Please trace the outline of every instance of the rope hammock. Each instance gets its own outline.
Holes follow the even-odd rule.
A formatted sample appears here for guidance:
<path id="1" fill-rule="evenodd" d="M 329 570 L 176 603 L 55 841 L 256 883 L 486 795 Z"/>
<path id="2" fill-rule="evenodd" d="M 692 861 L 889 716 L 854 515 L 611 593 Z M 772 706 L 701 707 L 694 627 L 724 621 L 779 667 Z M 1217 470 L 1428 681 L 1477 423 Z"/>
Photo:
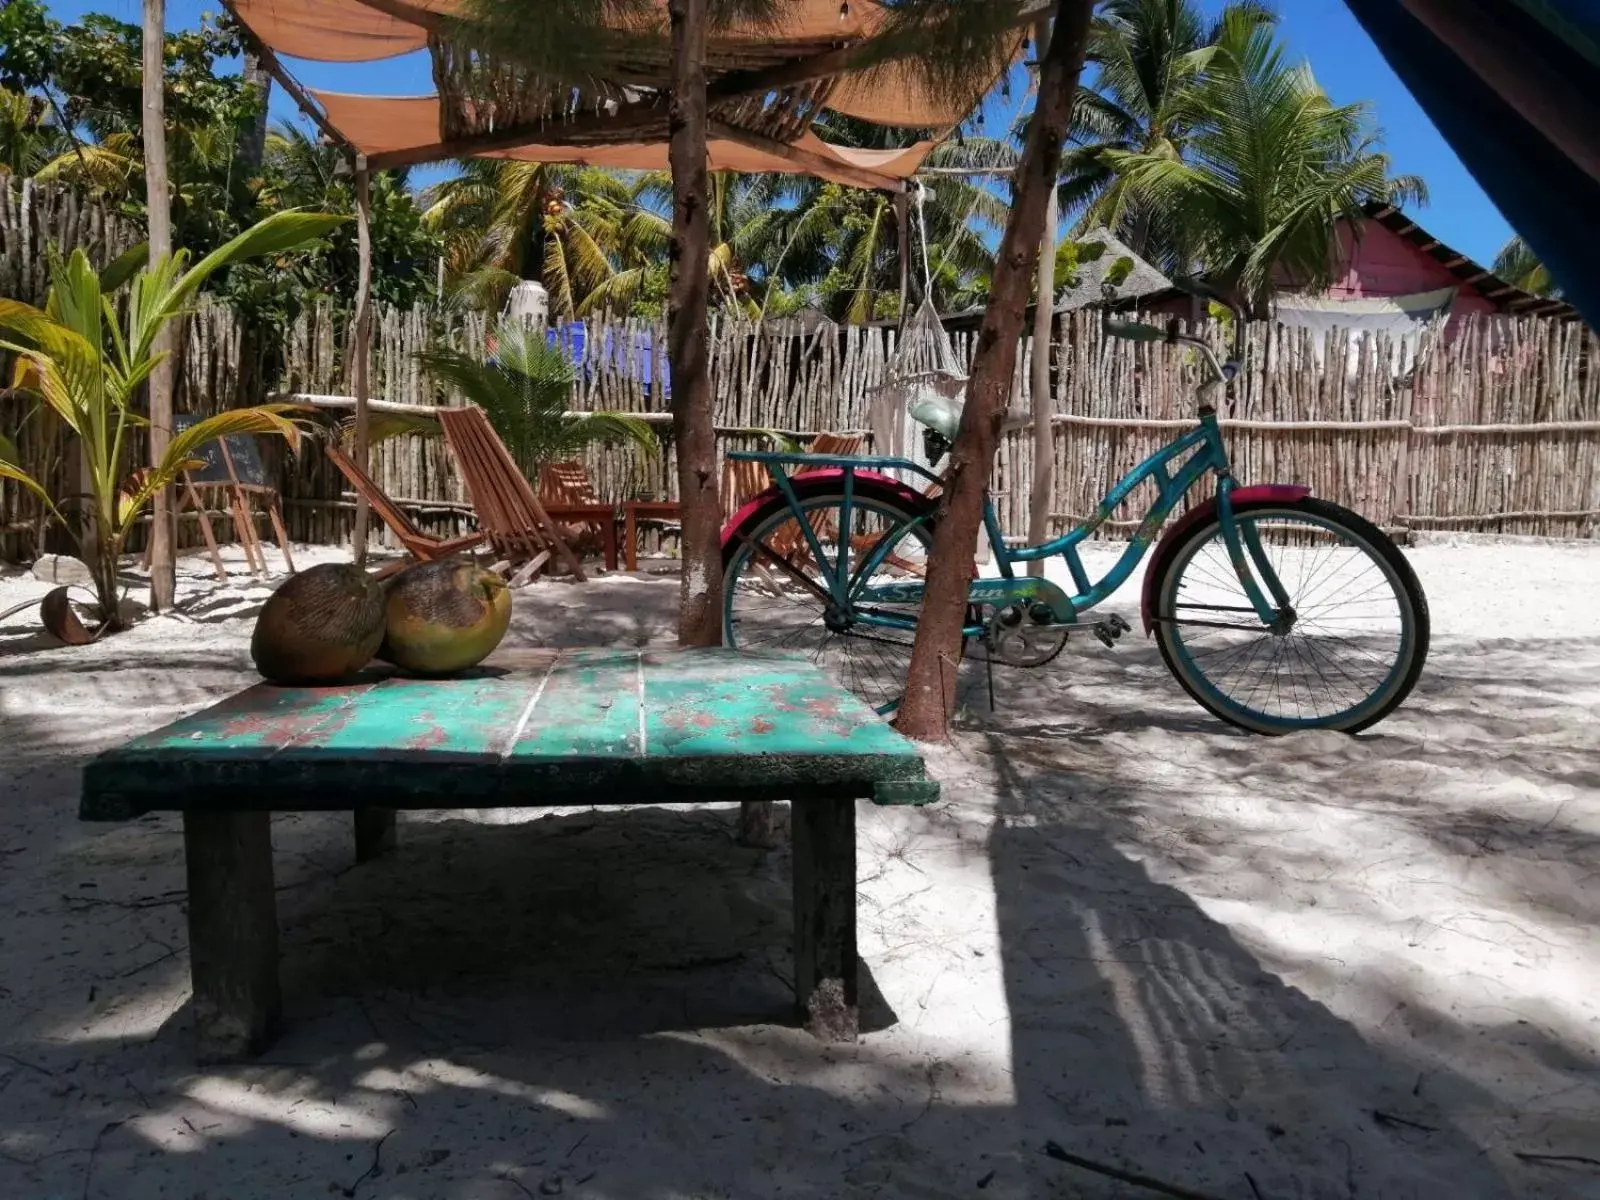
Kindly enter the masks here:
<path id="1" fill-rule="evenodd" d="M 924 203 L 926 190 L 922 185 L 914 185 L 915 214 L 912 235 L 920 235 L 924 281 L 922 300 L 903 326 L 896 349 L 885 364 L 884 382 L 868 391 L 871 426 L 879 443 L 877 453 L 921 459 L 920 446 L 908 446 L 907 412 L 920 403 L 931 401 L 962 401 L 969 380 L 934 304 Z"/>

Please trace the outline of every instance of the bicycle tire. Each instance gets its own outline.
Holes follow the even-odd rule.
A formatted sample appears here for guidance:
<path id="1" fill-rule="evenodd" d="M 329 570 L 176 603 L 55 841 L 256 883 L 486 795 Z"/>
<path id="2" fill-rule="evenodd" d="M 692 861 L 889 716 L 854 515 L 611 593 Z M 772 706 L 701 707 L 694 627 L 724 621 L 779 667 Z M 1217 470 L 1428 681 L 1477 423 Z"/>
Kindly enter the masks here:
<path id="1" fill-rule="evenodd" d="M 1338 505 L 1308 497 L 1298 501 L 1262 501 L 1235 506 L 1235 519 L 1260 526 L 1270 518 L 1297 519 L 1346 541 L 1378 566 L 1394 597 L 1400 628 L 1394 661 L 1369 693 L 1356 702 L 1325 714 L 1278 716 L 1255 709 L 1209 677 L 1181 631 L 1187 624 L 1178 618 L 1178 598 L 1187 574 L 1206 545 L 1222 542 L 1220 516 L 1204 520 L 1165 552 L 1149 569 L 1160 572 L 1156 584 L 1156 636 L 1165 664 L 1188 694 L 1215 716 L 1242 729 L 1272 736 L 1308 729 L 1327 729 L 1354 734 L 1384 719 L 1403 703 L 1415 686 L 1425 664 L 1431 632 L 1427 600 L 1412 567 L 1394 541 L 1364 517 Z M 1315 633 L 1319 641 L 1296 650 L 1297 661 L 1308 662 L 1324 682 L 1332 683 L 1324 667 L 1334 646 L 1346 643 L 1372 659 L 1372 648 L 1360 644 L 1354 634 Z M 1260 634 L 1284 643 L 1293 641 L 1298 625 L 1280 639 L 1263 626 Z M 1275 680 L 1265 695 L 1283 694 L 1282 680 Z M 1208 652 L 1212 657 L 1239 653 L 1226 647 Z M 1303 698 L 1297 687 L 1291 690 L 1299 709 Z M 1270 665 L 1276 667 L 1284 655 L 1280 648 Z M 1302 556 L 1318 553 L 1314 548 L 1296 551 Z M 1353 684 L 1358 678 L 1336 667 Z M 1301 563 L 1302 583 L 1307 568 Z M 1318 617 L 1318 625 L 1332 618 Z M 1188 627 L 1205 626 L 1197 620 Z"/>
<path id="2" fill-rule="evenodd" d="M 880 633 L 832 633 L 832 646 L 822 637 L 813 659 L 826 667 L 838 681 L 883 716 L 891 716 L 898 709 L 915 630 Z M 723 604 L 723 643 L 734 648 L 758 648 L 763 644 L 742 636 L 746 629 L 759 626 L 752 613 L 776 625 L 771 583 L 765 583 L 758 602 L 749 610 L 740 608 L 741 601 L 751 595 L 755 544 L 768 542 L 794 519 L 794 512 L 783 495 L 776 495 L 742 520 L 724 549 Z M 901 538 L 914 536 L 924 557 L 932 548 L 934 501 L 917 504 L 900 488 L 881 480 L 857 478 L 852 486 L 852 508 L 857 515 L 874 514 L 886 525 L 881 538 L 903 528 Z M 842 511 L 844 497 L 840 481 L 835 477 L 808 482 L 802 476 L 791 481 L 797 500 L 810 522 L 831 510 Z"/>

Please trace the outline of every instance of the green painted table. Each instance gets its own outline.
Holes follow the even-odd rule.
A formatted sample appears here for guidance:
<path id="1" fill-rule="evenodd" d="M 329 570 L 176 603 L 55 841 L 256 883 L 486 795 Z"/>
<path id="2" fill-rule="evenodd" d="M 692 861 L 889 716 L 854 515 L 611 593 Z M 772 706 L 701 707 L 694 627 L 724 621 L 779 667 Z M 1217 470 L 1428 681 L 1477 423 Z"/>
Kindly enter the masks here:
<path id="1" fill-rule="evenodd" d="M 269 1043 L 279 1016 L 277 933 L 270 832 L 271 812 L 352 810 L 357 859 L 371 858 L 393 844 L 395 810 L 791 800 L 792 804 L 797 998 L 803 1020 L 821 1037 L 849 1040 L 856 1035 L 855 801 L 922 805 L 938 797 L 915 750 L 860 701 L 801 659 L 706 649 L 640 652 L 607 650 L 503 652 L 464 677 L 430 682 L 376 670 L 345 686 L 285 689 L 263 683 L 94 759 L 85 769 L 79 814 L 83 820 L 128 820 L 150 811 L 183 812 L 194 1005 L 200 1057 L 208 1062 L 249 1057 Z"/>

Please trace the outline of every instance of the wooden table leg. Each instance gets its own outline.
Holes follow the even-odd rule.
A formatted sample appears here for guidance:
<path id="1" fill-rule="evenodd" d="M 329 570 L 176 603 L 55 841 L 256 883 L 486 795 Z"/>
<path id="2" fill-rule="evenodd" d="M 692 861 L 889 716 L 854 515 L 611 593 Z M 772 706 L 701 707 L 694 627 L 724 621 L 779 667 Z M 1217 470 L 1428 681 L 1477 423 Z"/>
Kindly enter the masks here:
<path id="1" fill-rule="evenodd" d="M 855 800 L 797 800 L 791 804 L 795 933 L 795 988 L 801 1018 L 810 1032 L 823 1041 L 855 1041 L 859 1030 L 856 924 Z"/>
<path id="2" fill-rule="evenodd" d="M 626 505 L 625 510 L 624 546 L 626 569 L 631 572 L 637 571 L 638 567 L 637 546 L 637 513 L 634 505 Z"/>
<path id="3" fill-rule="evenodd" d="M 616 522 L 614 516 L 602 523 L 603 549 L 605 567 L 610 571 L 616 571 L 618 566 L 618 554 Z"/>
<path id="4" fill-rule="evenodd" d="M 274 1037 L 281 1010 L 270 816 L 267 812 L 190 812 L 183 815 L 188 891 L 187 901 L 197 1056 L 202 1063 L 238 1061 L 259 1053 Z"/>
<path id="5" fill-rule="evenodd" d="M 354 827 L 357 862 L 366 862 L 379 857 L 394 848 L 396 837 L 396 815 L 394 809 L 370 807 L 354 809 Z"/>

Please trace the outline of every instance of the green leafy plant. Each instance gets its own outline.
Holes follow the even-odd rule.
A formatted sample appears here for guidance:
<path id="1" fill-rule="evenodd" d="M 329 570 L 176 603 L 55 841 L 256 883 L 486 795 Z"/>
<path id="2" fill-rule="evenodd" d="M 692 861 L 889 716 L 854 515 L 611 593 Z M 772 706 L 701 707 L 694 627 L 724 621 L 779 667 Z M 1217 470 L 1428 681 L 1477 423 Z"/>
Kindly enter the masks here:
<path id="1" fill-rule="evenodd" d="M 52 497 L 44 483 L 25 470 L 14 443 L 0 436 L 0 477 L 16 482 L 37 496 L 49 517 L 63 525 L 74 538 L 92 574 L 102 617 L 113 629 L 120 627 L 117 579 L 118 560 L 128 536 L 144 509 L 186 469 L 199 465 L 195 452 L 212 440 L 237 434 L 277 434 L 298 447 L 298 431 L 288 414 L 299 410 L 290 405 L 266 405 L 224 412 L 198 422 L 174 436 L 159 464 L 136 470 L 130 461 L 131 433 L 149 421 L 134 408 L 142 386 L 166 353 L 155 350 L 159 331 L 184 312 L 209 275 L 230 262 L 302 248 L 332 229 L 342 217 L 289 211 L 267 218 L 188 267 L 188 254 L 181 250 L 135 273 L 128 254 L 98 275 L 81 249 L 51 263 L 52 286 L 44 309 L 0 298 L 0 348 L 19 356 L 18 384 L 63 423 L 81 447 L 87 483 L 87 513 L 77 529 L 63 510 L 69 502 Z M 110 295 L 125 281 L 129 287 L 124 303 L 117 305 Z"/>
<path id="2" fill-rule="evenodd" d="M 456 391 L 466 402 L 480 406 L 512 454 L 534 482 L 544 465 L 574 457 L 593 442 L 632 443 L 652 455 L 660 445 L 650 425 L 636 416 L 620 412 L 570 413 L 569 407 L 576 376 L 573 362 L 560 347 L 548 344 L 541 330 L 502 320 L 493 331 L 491 356 L 485 359 L 455 349 L 439 348 L 416 356 L 419 362 L 435 381 Z M 438 435 L 439 421 L 424 413 L 374 412 L 370 417 L 369 437 L 372 442 L 403 434 Z"/>

